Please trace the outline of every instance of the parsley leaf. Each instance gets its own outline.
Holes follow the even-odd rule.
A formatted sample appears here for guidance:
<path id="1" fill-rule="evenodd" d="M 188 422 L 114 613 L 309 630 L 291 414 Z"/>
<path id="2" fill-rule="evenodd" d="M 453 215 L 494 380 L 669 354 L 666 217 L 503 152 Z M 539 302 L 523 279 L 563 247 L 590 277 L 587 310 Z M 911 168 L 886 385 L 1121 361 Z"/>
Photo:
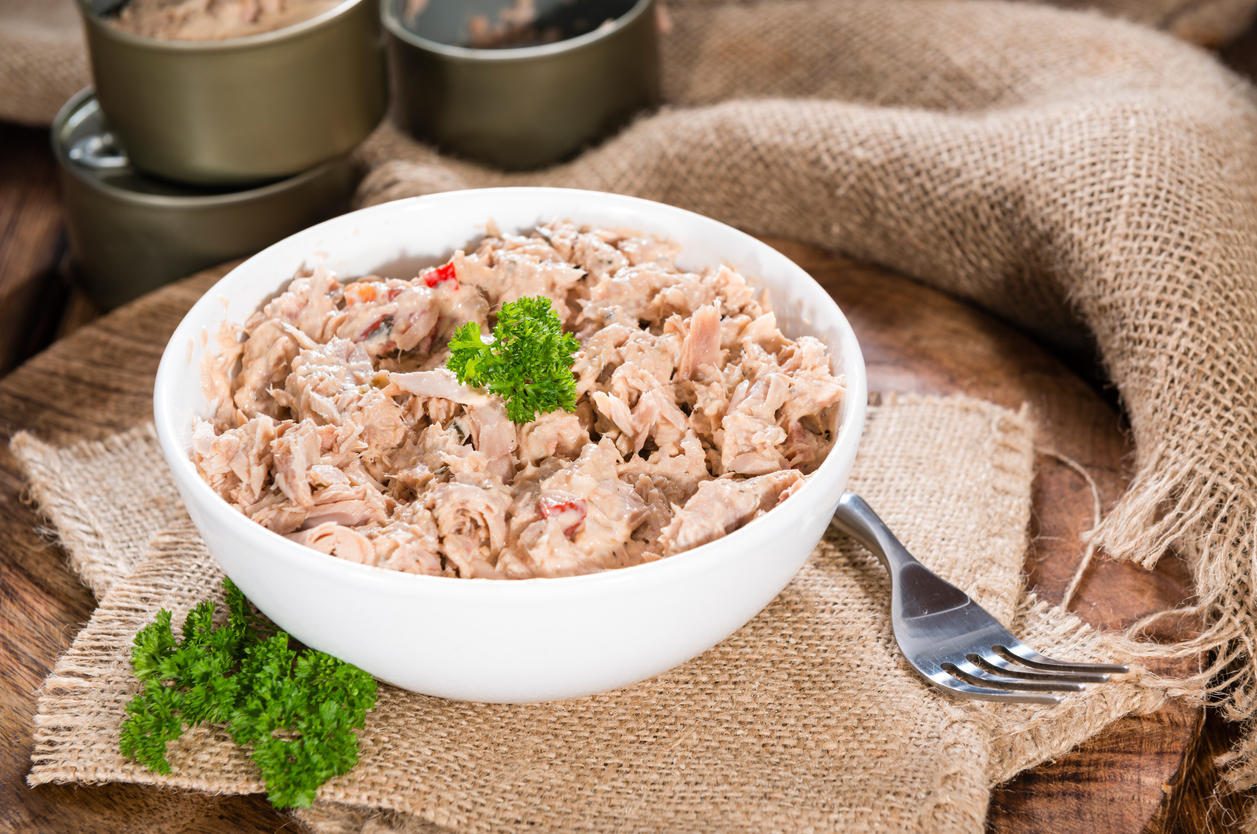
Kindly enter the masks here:
<path id="1" fill-rule="evenodd" d="M 564 331 L 548 297 L 522 297 L 502 306 L 489 344 L 484 341 L 478 323 L 468 322 L 456 331 L 449 344 L 451 354 L 446 364 L 461 384 L 482 388 L 504 400 L 508 417 L 517 424 L 529 423 L 540 414 L 560 409 L 575 411 L 576 381 L 571 371 L 574 352 L 581 346 L 575 336 Z"/>
<path id="2" fill-rule="evenodd" d="M 134 638 L 132 668 L 144 687 L 128 704 L 120 735 L 120 752 L 159 773 L 172 772 L 166 757 L 166 743 L 180 737 L 185 729 L 203 723 L 224 726 L 234 741 L 248 749 L 265 782 L 270 800 L 276 807 L 309 806 L 320 784 L 353 768 L 359 755 L 357 734 L 376 699 L 376 682 L 366 673 L 325 653 L 290 647 L 288 634 L 277 630 L 249 604 L 241 591 L 226 579 L 226 624 L 215 626 L 216 605 L 207 599 L 189 611 L 178 639 L 172 631 L 172 614 L 164 609 Z"/>

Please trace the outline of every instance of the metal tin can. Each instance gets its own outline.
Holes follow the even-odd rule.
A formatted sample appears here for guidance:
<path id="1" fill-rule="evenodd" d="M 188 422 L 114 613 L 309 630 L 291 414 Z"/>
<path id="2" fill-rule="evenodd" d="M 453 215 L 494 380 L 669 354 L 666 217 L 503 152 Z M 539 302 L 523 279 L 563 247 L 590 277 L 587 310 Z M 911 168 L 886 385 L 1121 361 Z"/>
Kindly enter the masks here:
<path id="1" fill-rule="evenodd" d="M 324 14 L 276 31 L 219 41 L 170 40 L 140 36 L 117 28 L 102 16 L 114 12 L 126 0 L 78 0 L 84 19 L 94 81 L 100 103 L 135 165 L 140 170 L 179 182 L 210 185 L 241 184 L 288 176 L 348 152 L 368 135 L 387 111 L 387 91 L 377 0 L 347 0 Z"/>
<path id="2" fill-rule="evenodd" d="M 658 43 L 655 0 L 620 1 L 617 16 L 586 33 L 552 43 L 514 48 L 476 48 L 449 43 L 450 32 L 463 31 L 472 15 L 504 4 L 465 0 L 429 0 L 413 23 L 405 20 L 409 0 L 382 0 L 382 18 L 387 35 L 394 119 L 407 132 L 451 152 L 507 169 L 529 169 L 557 162 L 623 125 L 639 110 L 656 104 L 660 97 Z M 581 4 L 561 3 L 573 9 Z"/>
<path id="3" fill-rule="evenodd" d="M 69 239 L 76 261 L 76 276 L 87 293 L 100 307 L 111 308 L 193 272 L 260 249 L 347 207 L 357 178 L 355 168 L 347 157 L 340 157 L 292 177 L 245 190 L 183 186 L 144 175 L 134 169 L 112 135 L 90 87 L 73 96 L 59 112 L 52 126 L 52 147 L 59 164 L 61 186 Z"/>

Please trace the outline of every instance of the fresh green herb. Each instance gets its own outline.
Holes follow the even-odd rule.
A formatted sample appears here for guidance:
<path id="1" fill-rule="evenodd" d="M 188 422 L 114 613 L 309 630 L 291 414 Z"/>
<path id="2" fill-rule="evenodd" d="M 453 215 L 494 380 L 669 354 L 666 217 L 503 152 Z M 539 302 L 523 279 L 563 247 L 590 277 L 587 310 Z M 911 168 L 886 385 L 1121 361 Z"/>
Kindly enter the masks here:
<path id="1" fill-rule="evenodd" d="M 358 761 L 356 728 L 361 728 L 376 699 L 376 683 L 368 673 L 324 653 L 289 647 L 289 637 L 253 610 L 241 591 L 229 580 L 224 580 L 227 609 L 226 624 L 214 626 L 216 607 L 210 599 L 199 604 L 188 613 L 180 639 L 173 634 L 171 613 L 163 608 L 154 621 L 135 636 L 131 664 L 144 689 L 128 703 L 120 737 L 120 752 L 157 772 L 170 773 L 165 746 L 189 728 L 203 723 L 223 726 L 236 743 L 247 747 L 265 782 L 272 805 L 309 807 L 320 784 L 351 769 Z"/>
<path id="2" fill-rule="evenodd" d="M 490 343 L 484 342 L 478 323 L 468 322 L 457 330 L 450 342 L 451 355 L 446 365 L 463 384 L 482 388 L 504 400 L 508 417 L 517 424 L 529 423 L 539 414 L 561 409 L 571 411 L 575 410 L 576 380 L 571 371 L 574 353 L 580 346 L 575 336 L 564 332 L 548 297 L 523 297 L 502 306 Z"/>

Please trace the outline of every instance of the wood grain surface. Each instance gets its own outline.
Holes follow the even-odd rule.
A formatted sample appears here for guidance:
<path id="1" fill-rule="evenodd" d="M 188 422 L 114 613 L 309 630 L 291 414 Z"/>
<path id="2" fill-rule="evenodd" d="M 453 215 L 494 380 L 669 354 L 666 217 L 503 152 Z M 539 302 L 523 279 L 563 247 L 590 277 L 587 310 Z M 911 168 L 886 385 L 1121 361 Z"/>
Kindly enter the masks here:
<path id="1" fill-rule="evenodd" d="M 0 123 L 0 374 L 10 369 L 37 347 L 50 342 L 69 290 L 60 268 L 66 247 L 61 208 L 57 187 L 57 173 L 46 131 Z"/>
<path id="2" fill-rule="evenodd" d="M 1020 334 L 975 310 L 892 273 L 788 241 L 769 240 L 820 279 L 847 312 L 865 349 L 872 390 L 973 394 L 1014 408 L 1027 404 L 1039 426 L 1038 444 L 1075 460 L 1092 474 L 1106 503 L 1118 496 L 1128 475 L 1124 463 L 1129 451 L 1119 416 L 1108 402 L 1077 376 Z M 0 449 L 0 600 L 0 739 L 0 823 L 13 830 L 262 831 L 293 825 L 258 798 L 207 797 L 121 786 L 25 788 L 35 693 L 53 662 L 91 612 L 93 599 L 66 568 L 59 549 L 38 531 L 36 514 L 20 500 L 21 483 L 6 445 Z M 25 427 L 57 441 L 103 435 L 149 418 L 152 376 L 164 342 L 184 311 L 215 277 L 210 273 L 163 289 L 66 337 L 0 381 L 0 418 L 4 435 Z M 1152 716 L 1125 719 L 1080 750 L 1027 773 L 995 791 L 988 827 L 995 832 L 1136 832 L 1168 828 L 1164 810 L 1186 753 L 1193 749 L 1201 719 L 1200 711 L 1173 703 Z M 1091 525 L 1091 492 L 1076 472 L 1047 455 L 1040 457 L 1034 492 L 1034 543 L 1026 564 L 1033 584 L 1047 599 L 1059 598 L 1080 554 L 1079 533 Z M 1183 599 L 1188 582 L 1177 560 L 1170 559 L 1153 575 L 1129 566 L 1099 562 L 1082 588 L 1074 610 L 1093 623 L 1113 627 Z"/>

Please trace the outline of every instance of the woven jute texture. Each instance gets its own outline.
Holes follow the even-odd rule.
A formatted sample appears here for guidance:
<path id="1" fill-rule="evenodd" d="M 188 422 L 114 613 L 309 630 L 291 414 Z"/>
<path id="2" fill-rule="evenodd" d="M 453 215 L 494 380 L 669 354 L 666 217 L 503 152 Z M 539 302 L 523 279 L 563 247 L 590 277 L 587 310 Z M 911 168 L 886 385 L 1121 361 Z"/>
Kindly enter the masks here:
<path id="1" fill-rule="evenodd" d="M 1136 476 L 1090 539 L 1110 556 L 1152 566 L 1171 548 L 1188 557 L 1198 591 L 1190 609 L 1207 623 L 1199 638 L 1160 653 L 1215 658 L 1198 680 L 1213 682 L 1225 715 L 1240 721 L 1257 715 L 1257 336 L 1257 105 L 1252 88 L 1206 53 L 1148 28 L 1081 12 L 992 2 L 782 2 L 673 4 L 664 54 L 667 106 L 569 162 L 542 172 L 510 176 L 451 159 L 384 129 L 366 150 L 374 166 L 359 196 L 363 203 L 468 186 L 540 184 L 626 192 L 691 208 L 761 234 L 789 236 L 872 260 L 969 299 L 1058 344 L 1095 346 L 1129 416 L 1136 448 Z M 1257 784 L 1257 736 L 1252 735 L 1230 773 L 1237 785 Z"/>
<path id="2" fill-rule="evenodd" d="M 831 532 L 788 588 L 752 622 L 699 658 L 650 681 L 603 695 L 539 705 L 507 706 L 445 701 L 385 687 L 361 737 L 362 761 L 352 772 L 325 785 L 314 808 L 297 817 L 316 831 L 678 830 L 682 831 L 837 830 L 841 831 L 981 831 L 991 784 L 1065 751 L 1127 712 L 1155 710 L 1164 694 L 1138 677 L 1081 693 L 1054 709 L 959 702 L 931 690 L 910 671 L 893 644 L 887 609 L 888 585 L 884 571 L 870 555 Z M 976 400 L 900 397 L 872 409 L 852 481 L 920 558 L 965 589 L 1044 651 L 1079 659 L 1126 657 L 1122 645 L 1093 631 L 1072 616 L 1021 594 L 1033 457 L 1032 429 L 1024 417 Z M 153 774 L 119 756 L 116 739 L 125 701 L 136 690 L 129 669 L 129 640 L 163 606 L 182 616 L 192 604 L 214 593 L 221 575 L 182 511 L 172 513 L 132 572 L 114 579 L 94 615 L 43 686 L 38 706 L 31 783 L 125 781 L 231 793 L 260 791 L 256 773 L 245 756 L 215 732 L 196 730 L 171 747 L 172 776 Z M 38 494 L 87 507 L 137 487 L 128 459 L 155 454 L 153 436 L 137 430 L 112 441 L 56 449 L 19 438 L 14 453 L 30 477 L 48 479 Z M 109 490 L 81 489 L 71 496 L 68 481 L 79 460 L 115 459 L 118 477 Z M 131 527 L 115 541 L 138 542 L 141 532 Z M 66 539 L 73 565 L 82 564 L 73 540 Z M 147 477 L 165 482 L 161 468 Z"/>
<path id="3" fill-rule="evenodd" d="M 81 24 L 74 0 L 0 0 L 0 119 L 34 125 L 48 124 L 61 106 L 75 92 L 91 83 Z"/>
<path id="4" fill-rule="evenodd" d="M 146 424 L 96 443 L 74 447 L 69 455 L 27 433 L 14 438 L 12 450 L 24 463 L 30 494 L 56 532 L 65 550 L 71 555 L 73 569 L 98 599 L 102 597 L 114 580 L 129 574 L 146 552 L 153 535 L 184 510 L 169 477 L 151 424 Z M 110 496 L 110 500 L 80 500 L 82 496 Z M 114 491 L 119 480 L 127 484 L 126 490 Z"/>
<path id="5" fill-rule="evenodd" d="M 0 0 L 0 119 L 35 125 L 49 123 L 62 104 L 75 92 L 91 83 L 81 28 L 74 0 Z M 1055 0 L 1056 6 L 1095 9 L 1161 29 L 1186 40 L 1208 46 L 1223 45 L 1245 30 L 1257 9 L 1257 0 Z M 673 6 L 704 6 L 704 0 L 668 0 Z M 902 2 L 917 2 L 921 0 L 898 0 Z"/>

